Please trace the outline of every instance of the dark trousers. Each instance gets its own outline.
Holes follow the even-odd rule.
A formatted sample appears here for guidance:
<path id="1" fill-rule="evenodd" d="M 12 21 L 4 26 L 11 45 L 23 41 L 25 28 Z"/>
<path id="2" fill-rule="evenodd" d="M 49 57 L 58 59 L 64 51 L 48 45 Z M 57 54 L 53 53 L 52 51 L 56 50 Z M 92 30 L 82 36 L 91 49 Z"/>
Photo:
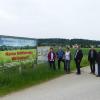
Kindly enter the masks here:
<path id="1" fill-rule="evenodd" d="M 64 64 L 64 70 L 65 68 L 65 60 L 61 58 L 59 58 L 58 61 L 58 69 L 60 69 L 60 65 L 62 61 Z"/>
<path id="2" fill-rule="evenodd" d="M 66 72 L 70 72 L 70 60 L 65 60 L 65 68 Z"/>
<path id="3" fill-rule="evenodd" d="M 90 61 L 90 65 L 91 73 L 95 73 L 95 60 L 91 59 Z"/>
<path id="4" fill-rule="evenodd" d="M 81 74 L 80 65 L 81 61 L 78 61 L 76 58 L 75 61 L 77 70 L 77 74 Z"/>
<path id="5" fill-rule="evenodd" d="M 98 65 L 98 76 L 100 76 L 100 62 Z"/>
<path id="6" fill-rule="evenodd" d="M 55 61 L 49 61 L 50 67 L 50 69 L 54 68 L 52 69 L 56 70 L 55 63 Z"/>

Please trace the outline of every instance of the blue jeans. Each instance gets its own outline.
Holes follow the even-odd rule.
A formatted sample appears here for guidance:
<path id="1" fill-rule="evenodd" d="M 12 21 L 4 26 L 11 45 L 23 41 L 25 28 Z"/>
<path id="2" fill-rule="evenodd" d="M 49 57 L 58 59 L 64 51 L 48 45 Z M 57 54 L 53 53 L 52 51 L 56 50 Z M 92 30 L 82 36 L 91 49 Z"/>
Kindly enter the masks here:
<path id="1" fill-rule="evenodd" d="M 60 69 L 60 63 L 63 62 L 64 66 L 64 70 L 65 68 L 65 60 L 61 58 L 59 58 L 58 61 L 58 69 Z"/>
<path id="2" fill-rule="evenodd" d="M 70 72 L 70 60 L 65 60 L 65 68 L 66 72 Z"/>

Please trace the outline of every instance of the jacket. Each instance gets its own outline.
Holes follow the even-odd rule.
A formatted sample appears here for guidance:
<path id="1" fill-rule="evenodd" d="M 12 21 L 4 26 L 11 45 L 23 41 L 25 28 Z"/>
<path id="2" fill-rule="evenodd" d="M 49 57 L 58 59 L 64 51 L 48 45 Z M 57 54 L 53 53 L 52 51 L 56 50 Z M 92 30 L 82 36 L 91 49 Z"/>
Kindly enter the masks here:
<path id="1" fill-rule="evenodd" d="M 80 50 L 77 52 L 76 50 L 77 54 L 76 53 L 74 59 L 76 60 L 80 60 L 81 61 L 83 57 L 83 53 L 82 50 Z"/>
<path id="2" fill-rule="evenodd" d="M 51 59 L 51 52 L 49 52 L 48 55 L 48 61 L 52 60 Z M 52 54 L 53 52 L 53 60 L 57 59 L 56 58 L 56 55 L 53 51 Z"/>
<path id="3" fill-rule="evenodd" d="M 65 54 L 65 53 L 62 49 L 60 52 L 60 49 L 57 53 L 57 58 L 59 59 L 63 59 Z"/>
<path id="4" fill-rule="evenodd" d="M 97 52 L 97 56 L 96 60 L 99 65 L 100 63 L 100 51 L 98 54 Z"/>
<path id="5" fill-rule="evenodd" d="M 97 52 L 94 50 L 93 51 L 93 58 L 91 58 L 91 50 L 89 50 L 88 57 L 89 62 L 91 59 L 95 61 L 97 56 Z"/>

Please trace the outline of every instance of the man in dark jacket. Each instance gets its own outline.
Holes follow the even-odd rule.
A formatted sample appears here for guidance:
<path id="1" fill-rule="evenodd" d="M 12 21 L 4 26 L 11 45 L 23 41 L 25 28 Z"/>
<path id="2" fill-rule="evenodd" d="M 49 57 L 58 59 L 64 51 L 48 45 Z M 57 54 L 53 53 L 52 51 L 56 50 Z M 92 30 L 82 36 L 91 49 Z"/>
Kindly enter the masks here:
<path id="1" fill-rule="evenodd" d="M 96 59 L 98 66 L 98 75 L 96 75 L 100 77 L 100 50 L 97 54 L 97 59 Z"/>
<path id="2" fill-rule="evenodd" d="M 77 46 L 77 49 L 75 53 L 74 59 L 76 64 L 77 72 L 78 75 L 81 74 L 80 65 L 81 61 L 83 57 L 83 54 L 81 48 L 80 50 L 80 46 Z"/>
<path id="3" fill-rule="evenodd" d="M 64 60 L 65 53 L 60 46 L 59 49 L 57 53 L 55 54 L 57 54 L 58 64 L 58 69 L 60 69 L 60 63 L 63 62 L 64 64 L 64 70 L 65 68 L 65 58 Z"/>
<path id="4" fill-rule="evenodd" d="M 53 65 L 53 69 L 56 70 L 55 63 L 56 55 L 53 50 L 53 48 L 50 48 L 50 52 L 48 54 L 48 61 L 50 65 L 50 67 L 51 69 Z"/>
<path id="5" fill-rule="evenodd" d="M 89 51 L 88 56 L 88 60 L 90 64 L 91 73 L 95 74 L 95 65 L 97 53 L 95 49 L 93 48 L 95 47 L 91 47 L 91 49 Z"/>

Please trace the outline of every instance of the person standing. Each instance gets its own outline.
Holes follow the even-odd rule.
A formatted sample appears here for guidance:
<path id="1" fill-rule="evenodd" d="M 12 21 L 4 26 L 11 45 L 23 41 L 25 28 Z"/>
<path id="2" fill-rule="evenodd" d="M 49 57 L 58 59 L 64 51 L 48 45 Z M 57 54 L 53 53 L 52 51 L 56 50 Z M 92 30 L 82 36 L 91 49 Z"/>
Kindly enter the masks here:
<path id="1" fill-rule="evenodd" d="M 58 69 L 60 69 L 60 63 L 63 62 L 64 66 L 64 70 L 65 68 L 65 61 L 64 57 L 65 53 L 60 46 L 59 49 L 57 53 L 58 65 Z"/>
<path id="2" fill-rule="evenodd" d="M 96 59 L 98 66 L 98 73 L 97 77 L 100 77 L 100 50 L 97 54 L 97 58 Z"/>
<path id="3" fill-rule="evenodd" d="M 70 49 L 67 47 L 67 49 L 65 53 L 65 69 L 67 73 L 70 73 L 70 67 L 71 55 Z"/>
<path id="4" fill-rule="evenodd" d="M 82 60 L 83 56 L 82 49 L 81 51 L 80 46 L 77 46 L 77 49 L 75 53 L 74 59 L 76 64 L 77 72 L 78 76 L 80 73 L 81 75 L 80 64 Z"/>
<path id="5" fill-rule="evenodd" d="M 90 67 L 91 73 L 95 74 L 95 65 L 97 53 L 95 49 L 93 48 L 95 47 L 91 47 L 91 49 L 89 51 L 88 56 L 88 60 L 90 64 Z"/>
<path id="6" fill-rule="evenodd" d="M 48 61 L 50 65 L 50 69 L 52 69 L 52 66 L 54 70 L 56 70 L 55 63 L 56 55 L 54 51 L 53 52 L 53 48 L 50 48 L 50 52 L 48 54 Z"/>

